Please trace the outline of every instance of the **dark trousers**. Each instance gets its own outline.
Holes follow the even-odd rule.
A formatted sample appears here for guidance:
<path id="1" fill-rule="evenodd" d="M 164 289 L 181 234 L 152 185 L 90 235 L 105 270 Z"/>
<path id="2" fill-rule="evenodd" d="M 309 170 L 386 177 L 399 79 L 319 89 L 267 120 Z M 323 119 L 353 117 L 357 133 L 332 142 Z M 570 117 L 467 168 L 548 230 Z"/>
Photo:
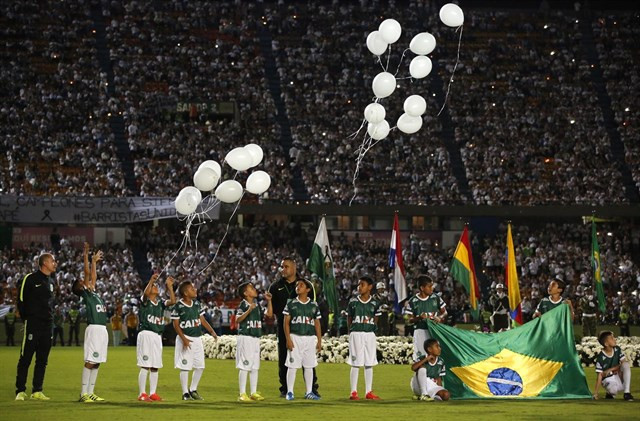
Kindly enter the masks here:
<path id="1" fill-rule="evenodd" d="M 26 391 L 26 384 L 28 372 L 34 353 L 36 357 L 32 386 L 32 393 L 43 391 L 43 383 L 50 350 L 52 342 L 52 325 L 39 325 L 26 321 L 24 329 L 24 335 L 21 350 L 21 354 L 17 365 L 16 388 L 16 394 Z"/>
<path id="2" fill-rule="evenodd" d="M 136 345 L 137 329 L 135 328 L 129 328 L 128 326 L 127 331 L 128 335 L 128 339 L 127 341 L 129 346 L 134 346 Z"/>
<path id="3" fill-rule="evenodd" d="M 78 322 L 70 324 L 69 337 L 68 345 L 71 346 L 74 335 L 75 337 L 76 346 L 79 346 L 79 337 L 80 323 L 78 320 Z"/>
<path id="4" fill-rule="evenodd" d="M 14 338 L 15 332 L 15 325 L 5 325 L 6 327 L 6 346 L 15 346 Z"/>
<path id="5" fill-rule="evenodd" d="M 283 324 L 278 319 L 277 327 L 278 349 L 278 354 L 280 389 L 281 394 L 287 394 L 287 377 L 288 367 L 286 366 L 287 350 Z M 312 391 L 317 394 L 319 387 L 317 381 L 316 369 L 314 367 L 313 372 L 313 382 Z"/>
<path id="6" fill-rule="evenodd" d="M 61 346 L 64 346 L 63 330 L 63 326 L 54 326 L 53 331 L 52 345 L 56 347 L 58 335 L 60 339 Z"/>

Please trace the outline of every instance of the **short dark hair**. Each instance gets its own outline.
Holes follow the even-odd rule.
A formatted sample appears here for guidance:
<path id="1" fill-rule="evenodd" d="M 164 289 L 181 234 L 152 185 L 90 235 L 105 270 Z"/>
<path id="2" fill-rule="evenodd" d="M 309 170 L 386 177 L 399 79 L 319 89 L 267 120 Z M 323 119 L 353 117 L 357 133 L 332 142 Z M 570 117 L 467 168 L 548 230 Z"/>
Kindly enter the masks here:
<path id="1" fill-rule="evenodd" d="M 43 267 L 44 264 L 46 259 L 50 258 L 53 259 L 53 255 L 50 253 L 44 253 L 40 254 L 37 261 L 38 265 L 39 268 Z"/>
<path id="2" fill-rule="evenodd" d="M 192 282 L 187 280 L 184 280 L 186 281 L 181 282 L 178 287 L 178 292 L 181 297 L 184 297 L 184 290 L 187 286 L 192 284 Z"/>
<path id="3" fill-rule="evenodd" d="M 360 279 L 358 280 L 363 281 L 370 285 L 374 285 L 374 282 L 372 278 L 368 276 L 362 276 L 358 278 Z"/>
<path id="4" fill-rule="evenodd" d="M 565 291 L 566 285 L 564 281 L 557 279 L 553 280 L 555 281 L 559 289 L 563 290 L 561 291 L 563 292 Z"/>
<path id="5" fill-rule="evenodd" d="M 438 343 L 438 340 L 433 338 L 432 338 L 425 340 L 424 345 L 425 351 L 429 352 L 428 351 L 428 349 L 433 346 L 433 345 Z"/>
<path id="6" fill-rule="evenodd" d="M 434 282 L 433 280 L 430 276 L 422 274 L 424 275 L 418 275 L 417 282 L 419 288 L 420 288 L 426 285 L 435 283 Z"/>
<path id="7" fill-rule="evenodd" d="M 245 294 L 244 296 L 246 290 L 251 283 L 249 282 L 244 282 L 238 287 L 237 291 L 240 298 L 245 298 Z"/>
<path id="8" fill-rule="evenodd" d="M 314 289 L 312 283 L 308 280 L 303 278 L 299 278 L 295 280 L 297 281 L 295 282 L 303 282 L 308 289 L 312 292 L 314 291 Z"/>
<path id="9" fill-rule="evenodd" d="M 598 337 L 598 341 L 603 347 L 605 342 L 609 336 L 613 336 L 613 332 L 611 331 L 603 331 L 599 333 Z"/>
<path id="10" fill-rule="evenodd" d="M 83 285 L 83 281 L 80 279 L 78 279 L 74 281 L 72 285 L 72 293 L 77 296 L 80 296 L 82 293 L 83 288 L 81 288 L 79 287 Z"/>

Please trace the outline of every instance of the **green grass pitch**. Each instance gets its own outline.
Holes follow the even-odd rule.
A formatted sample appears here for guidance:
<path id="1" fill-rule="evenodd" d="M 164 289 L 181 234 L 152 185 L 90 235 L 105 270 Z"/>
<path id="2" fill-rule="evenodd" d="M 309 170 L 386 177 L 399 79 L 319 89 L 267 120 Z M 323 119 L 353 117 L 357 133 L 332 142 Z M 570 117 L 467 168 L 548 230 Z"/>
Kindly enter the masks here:
<path id="1" fill-rule="evenodd" d="M 29 401 L 15 402 L 14 388 L 16 364 L 19 356 L 19 348 L 0 347 L 2 381 L 0 387 L 3 404 L 0 413 L 0 420 L 75 420 L 94 421 L 98 420 L 175 419 L 187 420 L 200 419 L 289 419 L 361 420 L 372 419 L 414 419 L 422 416 L 438 420 L 449 419 L 575 419 L 640 419 L 640 368 L 632 369 L 632 392 L 637 398 L 635 402 L 624 402 L 619 394 L 615 400 L 542 400 L 508 401 L 486 400 L 439 402 L 412 401 L 408 384 L 411 374 L 408 366 L 378 365 L 374 370 L 374 389 L 383 400 L 376 402 L 367 401 L 349 402 L 349 366 L 345 364 L 320 364 L 317 370 L 322 398 L 319 402 L 302 400 L 304 384 L 300 371 L 296 383 L 296 401 L 288 402 L 278 397 L 277 362 L 263 362 L 260 372 L 259 389 L 267 399 L 261 403 L 241 404 L 237 402 L 238 377 L 233 360 L 206 360 L 206 368 L 198 390 L 206 400 L 202 402 L 182 402 L 178 373 L 173 367 L 173 347 L 164 349 L 164 368 L 160 370 L 158 392 L 166 402 L 150 403 L 137 401 L 137 373 L 135 347 L 109 348 L 108 362 L 101 366 L 95 390 L 98 395 L 108 400 L 103 403 L 85 404 L 76 402 L 79 393 L 83 354 L 82 347 L 52 348 L 43 391 L 52 399 L 48 402 Z M 593 367 L 586 370 L 589 385 L 592 389 L 595 377 Z M 360 372 L 360 395 L 364 394 L 364 377 Z M 32 378 L 33 362 L 28 381 Z"/>

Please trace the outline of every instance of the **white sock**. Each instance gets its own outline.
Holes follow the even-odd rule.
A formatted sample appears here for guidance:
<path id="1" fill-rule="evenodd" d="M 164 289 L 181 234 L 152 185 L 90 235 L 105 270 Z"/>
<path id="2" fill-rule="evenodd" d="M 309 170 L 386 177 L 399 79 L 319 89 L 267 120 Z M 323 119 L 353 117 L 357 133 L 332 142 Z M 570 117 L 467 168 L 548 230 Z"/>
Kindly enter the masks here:
<path id="1" fill-rule="evenodd" d="M 83 395 L 87 393 L 88 393 L 88 388 L 90 379 L 90 375 L 92 370 L 86 367 L 83 367 L 82 376 L 82 385 L 81 394 Z"/>
<path id="2" fill-rule="evenodd" d="M 417 373 L 417 377 L 419 388 L 420 386 L 421 395 L 426 395 L 427 393 L 427 381 L 426 368 L 420 368 Z"/>
<path id="3" fill-rule="evenodd" d="M 621 364 L 621 370 L 623 375 L 624 393 L 630 393 L 631 379 L 631 375 L 630 364 L 627 362 L 625 362 Z"/>
<path id="4" fill-rule="evenodd" d="M 190 389 L 190 391 L 197 391 L 197 388 L 202 375 L 204 370 L 203 368 L 195 368 L 193 374 Z"/>
<path id="5" fill-rule="evenodd" d="M 180 373 L 180 381 L 182 389 L 182 393 L 184 394 L 189 392 L 188 385 L 188 383 L 189 371 L 185 370 L 181 370 Z"/>
<path id="6" fill-rule="evenodd" d="M 250 387 L 251 393 L 252 395 L 256 393 L 257 392 L 258 378 L 259 369 L 255 369 L 250 371 Z"/>
<path id="7" fill-rule="evenodd" d="M 297 369 L 293 368 L 288 368 L 286 379 L 287 381 L 287 391 L 293 393 L 293 391 L 295 383 Z"/>
<path id="8" fill-rule="evenodd" d="M 353 367 L 352 365 L 350 372 L 350 382 L 351 392 L 357 392 L 357 388 L 359 372 L 359 367 Z"/>
<path id="9" fill-rule="evenodd" d="M 312 392 L 313 382 L 313 368 L 304 368 L 303 371 L 306 389 L 306 394 L 308 394 Z"/>
<path id="10" fill-rule="evenodd" d="M 158 371 L 150 371 L 149 375 L 150 393 L 148 394 L 152 395 L 156 393 L 158 381 Z"/>
<path id="11" fill-rule="evenodd" d="M 148 370 L 144 368 L 141 368 L 139 374 L 138 378 L 139 392 L 139 396 L 145 393 L 146 383 L 147 378 Z"/>
<path id="12" fill-rule="evenodd" d="M 244 394 L 246 393 L 246 389 L 247 377 L 249 372 L 245 370 L 239 370 L 239 391 L 240 395 Z"/>
<path id="13" fill-rule="evenodd" d="M 372 391 L 373 373 L 373 368 L 372 366 L 366 367 L 365 365 L 364 372 L 366 390 L 365 388 L 367 394 L 368 393 Z"/>
<path id="14" fill-rule="evenodd" d="M 89 380 L 88 393 L 93 395 L 95 386 L 99 368 L 95 368 L 90 370 L 90 376 Z"/>

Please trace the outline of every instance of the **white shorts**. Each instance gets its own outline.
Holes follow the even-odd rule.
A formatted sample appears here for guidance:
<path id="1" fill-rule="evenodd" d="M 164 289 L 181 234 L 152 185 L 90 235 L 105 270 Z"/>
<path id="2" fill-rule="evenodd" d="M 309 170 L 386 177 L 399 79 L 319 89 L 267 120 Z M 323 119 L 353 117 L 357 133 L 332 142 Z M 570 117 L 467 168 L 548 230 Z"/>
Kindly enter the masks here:
<path id="1" fill-rule="evenodd" d="M 187 339 L 192 341 L 189 348 L 184 348 L 182 340 L 179 335 L 176 338 L 174 360 L 174 367 L 181 370 L 191 370 L 195 368 L 205 368 L 205 363 L 203 343 L 202 342 L 201 337 L 192 337 L 185 335 Z"/>
<path id="2" fill-rule="evenodd" d="M 290 335 L 294 346 L 293 350 L 288 350 L 287 355 L 287 360 L 285 365 L 290 368 L 312 368 L 318 366 L 316 353 L 317 337 L 315 336 L 301 336 L 292 334 Z"/>
<path id="3" fill-rule="evenodd" d="M 609 394 L 614 395 L 624 391 L 624 386 L 622 381 L 619 375 L 615 374 L 602 380 L 602 384 L 605 389 Z"/>
<path id="4" fill-rule="evenodd" d="M 92 324 L 87 326 L 84 336 L 84 361 L 92 363 L 102 363 L 107 361 L 107 352 L 109 339 L 106 326 L 102 325 L 96 325 Z"/>
<path id="5" fill-rule="evenodd" d="M 426 340 L 431 338 L 427 329 L 415 329 L 414 332 L 413 337 L 414 351 L 413 360 L 417 360 L 417 359 L 426 355 L 426 351 L 424 348 L 424 343 Z"/>
<path id="6" fill-rule="evenodd" d="M 163 368 L 162 353 L 163 348 L 162 339 L 160 335 L 154 332 L 147 330 L 141 330 L 137 337 L 137 366 L 151 368 Z"/>
<path id="7" fill-rule="evenodd" d="M 260 338 L 244 335 L 237 335 L 236 360 L 236 368 L 248 371 L 260 369 Z"/>
<path id="8" fill-rule="evenodd" d="M 426 393 L 429 397 L 434 398 L 438 392 L 445 389 L 437 384 L 437 383 L 430 378 L 427 377 L 427 384 Z M 411 380 L 410 385 L 414 395 L 420 396 L 422 393 L 418 381 L 417 377 L 414 375 Z"/>
<path id="9" fill-rule="evenodd" d="M 349 336 L 349 356 L 347 363 L 352 366 L 359 367 L 366 366 L 366 367 L 378 365 L 377 356 L 377 346 L 376 337 L 374 332 L 351 332 Z"/>

